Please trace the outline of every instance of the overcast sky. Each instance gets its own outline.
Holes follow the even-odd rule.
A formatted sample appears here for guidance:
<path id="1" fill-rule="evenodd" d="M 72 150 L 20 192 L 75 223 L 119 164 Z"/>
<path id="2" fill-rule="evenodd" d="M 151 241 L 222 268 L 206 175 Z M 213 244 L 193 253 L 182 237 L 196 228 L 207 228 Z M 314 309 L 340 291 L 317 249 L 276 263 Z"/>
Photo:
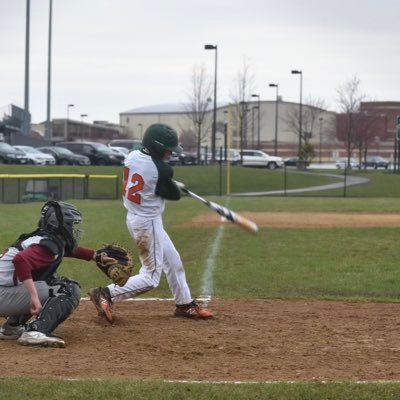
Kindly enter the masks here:
<path id="1" fill-rule="evenodd" d="M 145 0 L 53 0 L 52 71 L 52 118 L 66 118 L 68 104 L 75 104 L 70 110 L 70 118 L 79 120 L 81 114 L 89 114 L 85 121 L 104 120 L 119 122 L 119 113 L 134 108 L 150 105 L 170 103 L 183 103 L 187 101 L 193 67 L 202 64 L 213 79 L 215 51 L 204 51 L 204 44 L 218 45 L 218 102 L 229 102 L 237 81 L 237 75 L 245 62 L 253 76 L 254 93 L 260 94 L 262 100 L 274 100 L 276 89 L 267 87 L 270 82 L 278 83 L 280 93 L 284 100 L 297 102 L 299 98 L 299 76 L 290 74 L 291 69 L 303 70 L 303 99 L 310 97 L 324 99 L 329 109 L 337 109 L 337 89 L 356 75 L 361 81 L 361 90 L 372 100 L 400 101 L 400 0 L 301 0 L 229 0 Z M 10 103 L 24 107 L 25 42 L 26 0 L 0 0 L 0 107 Z M 46 120 L 47 98 L 47 68 L 49 0 L 31 0 L 30 55 L 30 108 L 33 123 Z"/>

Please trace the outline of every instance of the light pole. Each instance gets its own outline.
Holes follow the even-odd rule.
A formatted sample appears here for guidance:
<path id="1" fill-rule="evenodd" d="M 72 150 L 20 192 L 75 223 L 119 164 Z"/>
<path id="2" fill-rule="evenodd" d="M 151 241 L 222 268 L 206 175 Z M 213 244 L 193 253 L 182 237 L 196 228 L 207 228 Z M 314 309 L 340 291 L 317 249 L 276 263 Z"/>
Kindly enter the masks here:
<path id="1" fill-rule="evenodd" d="M 83 119 L 89 115 L 85 114 L 82 114 L 80 115 L 81 119 L 81 141 L 83 141 Z"/>
<path id="2" fill-rule="evenodd" d="M 298 165 L 300 166 L 301 165 L 302 157 L 301 151 L 302 141 L 302 93 L 303 79 L 303 75 L 301 70 L 292 70 L 291 73 L 294 74 L 299 74 L 300 76 L 300 93 L 299 114 L 299 134 L 298 155 L 299 161 Z"/>
<path id="3" fill-rule="evenodd" d="M 270 83 L 269 86 L 270 87 L 275 87 L 276 89 L 276 93 L 275 112 L 275 127 L 274 146 L 274 155 L 277 156 L 278 150 L 278 115 L 279 95 L 279 85 L 274 83 Z"/>
<path id="4" fill-rule="evenodd" d="M 258 98 L 258 107 L 257 105 L 258 110 L 257 119 L 258 117 L 257 124 L 258 122 L 257 131 L 257 148 L 260 149 L 260 114 L 261 108 L 260 99 L 260 95 L 258 94 L 252 94 L 251 97 L 255 97 Z"/>
<path id="5" fill-rule="evenodd" d="M 247 106 L 245 101 L 240 101 L 239 105 L 240 107 L 240 111 L 238 113 L 240 121 L 240 151 L 241 159 L 240 161 L 242 164 L 243 160 L 243 151 L 245 147 L 244 146 L 245 124 L 246 112 L 246 108 Z"/>
<path id="6" fill-rule="evenodd" d="M 26 0 L 26 17 L 25 40 L 25 76 L 24 99 L 24 119 L 22 129 L 24 135 L 30 135 L 31 128 L 30 127 L 29 99 L 29 88 L 30 82 L 29 84 L 30 47 L 30 0 Z"/>
<path id="7" fill-rule="evenodd" d="M 66 141 L 68 138 L 68 131 L 69 115 L 69 111 L 71 107 L 74 107 L 74 104 L 68 104 L 67 107 L 67 119 L 66 121 L 64 134 Z"/>
<path id="8" fill-rule="evenodd" d="M 319 119 L 320 124 L 319 135 L 319 162 L 321 165 L 322 161 L 322 127 L 323 119 L 321 116 Z"/>
<path id="9" fill-rule="evenodd" d="M 230 142 L 228 145 L 228 132 L 229 126 L 228 128 L 229 120 L 229 112 L 228 110 L 224 110 L 223 113 L 225 114 L 224 129 L 224 158 L 225 162 L 227 162 L 228 148 L 229 145 L 230 147 Z"/>
<path id="10" fill-rule="evenodd" d="M 49 0 L 49 15 L 48 48 L 48 66 L 47 89 L 47 117 L 46 122 L 45 137 L 47 140 L 51 140 L 53 133 L 52 125 L 51 120 L 51 55 L 52 33 L 52 0 Z"/>
<path id="11" fill-rule="evenodd" d="M 241 130 L 241 152 L 243 152 L 243 150 L 247 148 L 247 134 L 248 122 L 247 117 L 248 119 L 248 113 L 250 110 L 247 103 L 243 101 L 240 104 L 242 109 Z"/>
<path id="12" fill-rule="evenodd" d="M 255 126 L 254 119 L 254 111 L 257 110 L 259 115 L 259 106 L 255 106 L 251 108 L 252 114 L 252 148 L 256 147 L 255 146 L 255 133 L 254 124 Z"/>
<path id="13" fill-rule="evenodd" d="M 217 64 L 218 56 L 217 58 L 218 50 L 217 45 L 213 45 L 207 44 L 204 47 L 205 50 L 215 50 L 215 62 L 214 83 L 214 98 L 213 119 L 212 131 L 211 146 L 212 160 L 215 160 L 215 156 L 216 136 L 216 127 L 217 123 L 216 119 L 217 105 Z"/>

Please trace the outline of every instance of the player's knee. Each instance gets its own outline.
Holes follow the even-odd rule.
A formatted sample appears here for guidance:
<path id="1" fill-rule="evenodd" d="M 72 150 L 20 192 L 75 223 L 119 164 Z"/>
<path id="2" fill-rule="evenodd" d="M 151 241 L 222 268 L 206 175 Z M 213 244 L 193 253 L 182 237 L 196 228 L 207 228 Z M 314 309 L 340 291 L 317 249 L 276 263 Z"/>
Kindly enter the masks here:
<path id="1" fill-rule="evenodd" d="M 50 297 L 46 300 L 40 313 L 37 318 L 28 325 L 28 329 L 38 331 L 47 334 L 53 332 L 56 327 L 70 316 L 79 304 L 81 291 L 78 283 L 74 281 L 65 278 L 57 281 L 56 285 L 50 290 L 52 291 L 57 287 L 58 287 L 57 291 L 50 293 Z"/>
<path id="2" fill-rule="evenodd" d="M 78 306 L 81 296 L 81 292 L 79 284 L 75 281 L 64 278 L 63 283 L 55 295 L 58 297 L 65 296 L 67 297 L 71 305 L 75 308 Z"/>
<path id="3" fill-rule="evenodd" d="M 157 287 L 158 286 L 160 282 L 161 274 L 155 273 L 147 273 L 142 275 L 143 283 L 144 281 L 144 286 L 148 287 L 152 289 Z"/>

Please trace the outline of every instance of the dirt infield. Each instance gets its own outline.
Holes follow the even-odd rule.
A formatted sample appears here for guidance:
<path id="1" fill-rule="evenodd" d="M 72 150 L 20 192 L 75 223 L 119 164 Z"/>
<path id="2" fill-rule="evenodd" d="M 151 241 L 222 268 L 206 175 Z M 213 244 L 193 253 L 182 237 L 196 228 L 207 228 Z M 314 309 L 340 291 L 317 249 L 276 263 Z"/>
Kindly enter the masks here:
<path id="1" fill-rule="evenodd" d="M 400 304 L 383 304 L 313 301 L 267 301 L 261 300 L 231 301 L 214 299 L 210 305 L 217 316 L 213 320 L 203 321 L 187 320 L 171 316 L 174 308 L 171 302 L 132 301 L 118 304 L 115 324 L 111 325 L 99 318 L 90 302 L 83 301 L 72 317 L 59 327 L 57 333 L 63 336 L 67 344 L 66 349 L 52 349 L 23 347 L 12 341 L 0 342 L 0 356 L 3 361 L 2 376 L 75 377 L 157 378 L 178 380 L 247 381 L 291 380 L 329 380 L 342 379 L 361 380 L 400 379 Z"/>
<path id="2" fill-rule="evenodd" d="M 66 349 L 51 349 L 24 347 L 13 341 L 0 341 L 0 356 L 2 360 L 2 376 L 30 376 L 74 378 L 88 377 L 155 378 L 179 380 L 245 381 L 298 380 L 400 380 L 400 303 L 362 303 L 335 301 L 223 300 L 214 298 L 209 305 L 215 314 L 214 320 L 196 321 L 173 317 L 174 304 L 169 301 L 131 301 L 117 304 L 115 308 L 116 321 L 113 325 L 100 318 L 89 301 L 83 301 L 73 315 L 55 332 L 65 338 L 67 345 Z M 262 226 L 400 226 L 400 215 L 316 213 L 244 213 Z M 209 225 L 221 222 L 210 213 L 190 223 Z"/>

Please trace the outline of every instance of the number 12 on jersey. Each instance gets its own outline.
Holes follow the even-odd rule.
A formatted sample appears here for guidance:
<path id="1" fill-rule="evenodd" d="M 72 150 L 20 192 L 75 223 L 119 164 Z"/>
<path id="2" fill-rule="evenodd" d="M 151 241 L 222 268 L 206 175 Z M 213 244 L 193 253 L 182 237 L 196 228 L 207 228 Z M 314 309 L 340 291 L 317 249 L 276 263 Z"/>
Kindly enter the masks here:
<path id="1" fill-rule="evenodd" d="M 138 192 L 142 190 L 144 185 L 144 181 L 141 175 L 136 173 L 132 174 L 130 181 L 133 185 L 127 189 L 129 190 L 126 192 L 130 170 L 126 167 L 124 167 L 123 172 L 123 185 L 122 190 L 123 194 L 128 200 L 137 204 L 141 204 L 141 196 Z"/>

